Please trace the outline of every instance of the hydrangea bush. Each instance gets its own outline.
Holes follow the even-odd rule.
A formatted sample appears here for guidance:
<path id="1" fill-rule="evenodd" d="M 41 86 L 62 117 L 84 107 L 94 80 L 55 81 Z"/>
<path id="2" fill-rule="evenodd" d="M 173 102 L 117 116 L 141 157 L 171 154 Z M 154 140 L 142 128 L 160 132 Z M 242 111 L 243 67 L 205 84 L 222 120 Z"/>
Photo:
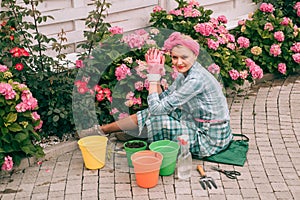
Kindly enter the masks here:
<path id="1" fill-rule="evenodd" d="M 238 26 L 234 31 L 237 36 L 246 38 L 249 42 L 248 47 L 243 50 L 243 54 L 248 57 L 248 63 L 254 62 L 261 66 L 264 72 L 285 75 L 292 73 L 299 70 L 300 56 L 300 40 L 299 29 L 292 19 L 284 15 L 280 9 L 275 9 L 272 3 L 262 3 L 260 6 L 248 19 L 240 21 Z M 300 1 L 294 5 L 294 9 L 300 9 Z"/>
<path id="2" fill-rule="evenodd" d="M 31 156 L 40 157 L 44 155 L 42 148 L 34 142 L 41 140 L 38 132 L 41 128 L 43 123 L 37 111 L 38 107 L 38 103 L 26 85 L 19 82 L 15 79 L 12 73 L 6 65 L 0 65 L 0 164 L 2 170 L 11 171 L 14 164 L 18 165 L 22 158 Z M 24 55 L 28 55 L 26 51 L 21 51 Z M 15 54 L 16 50 L 11 52 Z"/>
<path id="3" fill-rule="evenodd" d="M 111 27 L 109 30 L 109 37 L 101 42 L 99 46 L 92 51 L 91 55 L 88 59 L 75 61 L 79 70 L 75 85 L 73 96 L 73 107 L 75 124 L 78 126 L 77 129 L 82 129 L 87 128 L 96 123 L 105 124 L 123 118 L 140 110 L 148 107 L 147 100 L 149 84 L 146 78 L 146 70 L 147 66 L 144 57 L 147 51 L 151 47 L 161 48 L 164 41 L 172 31 L 153 29 L 147 30 L 141 29 L 130 34 L 124 35 L 121 27 Z M 166 54 L 166 75 L 162 77 L 161 84 L 165 90 L 176 76 L 176 72 L 172 66 L 170 56 Z M 98 117 L 91 117 L 95 111 Z M 84 116 L 80 113 L 87 113 Z M 95 100 L 96 106 L 94 104 Z"/>
<path id="4" fill-rule="evenodd" d="M 246 62 L 247 56 L 243 54 L 244 49 L 249 48 L 250 42 L 248 38 L 244 37 L 236 37 L 226 29 L 227 18 L 222 15 L 216 18 L 211 17 L 212 11 L 210 10 L 205 10 L 198 2 L 193 0 L 188 2 L 183 0 L 176 0 L 179 6 L 168 12 L 157 5 L 151 14 L 151 21 L 154 27 L 172 29 L 189 35 L 198 41 L 202 48 L 202 50 L 198 59 L 201 64 L 213 73 L 221 75 L 224 83 L 225 87 L 230 87 L 236 84 L 243 84 L 245 80 L 254 81 L 252 80 L 262 78 L 263 72 L 259 65 L 254 62 L 250 65 Z"/>
<path id="5" fill-rule="evenodd" d="M 277 9 L 281 10 L 283 13 L 283 15 L 287 16 L 298 26 L 300 26 L 300 10 L 299 6 L 300 2 L 296 0 L 253 0 L 253 2 L 258 3 L 270 3 Z"/>

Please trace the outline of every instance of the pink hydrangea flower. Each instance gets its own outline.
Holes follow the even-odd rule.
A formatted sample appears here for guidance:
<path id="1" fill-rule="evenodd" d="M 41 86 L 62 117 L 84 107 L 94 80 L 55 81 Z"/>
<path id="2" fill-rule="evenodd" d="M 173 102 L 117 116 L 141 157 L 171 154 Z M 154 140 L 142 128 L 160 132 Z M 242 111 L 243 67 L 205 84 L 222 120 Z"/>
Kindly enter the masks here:
<path id="1" fill-rule="evenodd" d="M 248 76 L 248 71 L 246 70 L 242 70 L 244 71 L 240 71 L 240 78 L 245 80 Z"/>
<path id="2" fill-rule="evenodd" d="M 214 41 L 213 39 L 208 38 L 207 41 L 208 41 L 207 44 L 210 49 L 217 50 L 219 46 L 219 42 L 218 41 Z"/>
<path id="3" fill-rule="evenodd" d="M 222 34 L 227 34 L 228 32 L 228 31 L 225 26 L 221 25 L 219 27 L 218 25 L 216 32 Z"/>
<path id="4" fill-rule="evenodd" d="M 284 26 L 290 25 L 288 24 L 291 22 L 293 21 L 288 17 L 284 17 L 280 24 Z"/>
<path id="5" fill-rule="evenodd" d="M 110 27 L 109 29 L 109 33 L 110 31 L 112 35 L 119 34 L 123 34 L 123 28 L 122 28 L 118 26 L 113 26 L 115 27 Z"/>
<path id="6" fill-rule="evenodd" d="M 110 115 L 113 115 L 119 112 L 120 111 L 116 108 L 112 108 L 111 112 L 110 110 Z"/>
<path id="7" fill-rule="evenodd" d="M 228 42 L 235 42 L 235 36 L 231 34 L 227 33 L 226 35 L 225 33 L 226 39 L 227 37 Z"/>
<path id="8" fill-rule="evenodd" d="M 156 45 L 156 41 L 151 39 L 150 40 L 146 40 L 145 43 L 149 45 L 155 46 Z"/>
<path id="9" fill-rule="evenodd" d="M 270 31 L 274 30 L 274 28 L 272 24 L 272 23 L 269 22 L 264 25 L 264 30 L 266 30 Z"/>
<path id="10" fill-rule="evenodd" d="M 280 45 L 276 44 L 273 44 L 270 49 L 270 54 L 274 56 L 275 57 L 281 54 L 281 49 Z"/>
<path id="11" fill-rule="evenodd" d="M 194 9 L 193 8 L 191 17 L 200 17 L 202 15 L 200 11 L 196 9 Z"/>
<path id="12" fill-rule="evenodd" d="M 15 106 L 17 112 L 24 112 L 28 110 L 34 110 L 38 107 L 38 103 L 36 98 L 33 97 L 31 92 L 29 90 L 26 90 L 22 91 L 21 99 L 22 101 L 18 104 Z"/>
<path id="13" fill-rule="evenodd" d="M 145 72 L 147 68 L 147 63 L 145 61 L 137 60 L 136 59 L 136 63 L 139 65 L 135 67 L 135 68 L 137 75 L 138 75 L 142 78 L 146 78 L 147 77 L 145 73 Z"/>
<path id="14" fill-rule="evenodd" d="M 193 6 L 198 7 L 200 6 L 200 3 L 198 1 L 194 0 L 190 0 L 189 2 L 189 6 Z"/>
<path id="15" fill-rule="evenodd" d="M 89 88 L 87 87 L 87 83 L 86 81 L 76 80 L 78 81 L 74 81 L 76 82 L 74 83 L 77 88 L 78 93 L 80 94 L 84 94 L 89 91 Z"/>
<path id="16" fill-rule="evenodd" d="M 13 89 L 11 85 L 7 83 L 0 83 L 0 94 L 1 94 L 6 97 L 4 98 L 7 100 L 14 99 L 16 95 L 16 93 Z"/>
<path id="17" fill-rule="evenodd" d="M 300 2 L 297 2 L 294 6 L 293 8 L 295 9 L 299 9 L 300 7 Z"/>
<path id="18" fill-rule="evenodd" d="M 229 71 L 229 74 L 232 80 L 237 80 L 238 79 L 240 75 L 238 71 L 234 69 L 233 69 Z"/>
<path id="19" fill-rule="evenodd" d="M 183 13 L 185 14 L 182 14 L 186 17 L 196 17 L 201 16 L 201 14 L 199 10 L 195 9 L 192 8 L 192 6 L 188 6 L 183 8 Z"/>
<path id="20" fill-rule="evenodd" d="M 40 123 L 36 126 L 34 128 L 35 131 L 39 130 L 39 128 L 40 130 L 43 124 L 43 122 L 40 117 L 40 115 L 36 112 L 34 112 L 30 115 L 32 115 L 32 117 L 35 121 L 40 120 Z"/>
<path id="21" fill-rule="evenodd" d="M 131 90 L 128 94 L 127 92 L 126 99 L 130 99 L 129 100 L 133 98 L 134 96 L 134 94 Z"/>
<path id="22" fill-rule="evenodd" d="M 160 33 L 160 30 L 156 28 L 152 28 L 150 31 L 150 33 L 156 35 Z"/>
<path id="23" fill-rule="evenodd" d="M 213 74 L 219 74 L 220 72 L 220 67 L 216 64 L 214 63 L 212 64 L 207 68 L 209 72 L 211 72 Z"/>
<path id="24" fill-rule="evenodd" d="M 0 72 L 4 72 L 8 70 L 8 67 L 4 65 L 1 65 L 0 63 Z"/>
<path id="25" fill-rule="evenodd" d="M 125 118 L 129 116 L 129 114 L 127 113 L 121 112 L 123 113 L 120 113 L 118 118 L 119 120 Z"/>
<path id="26" fill-rule="evenodd" d="M 262 12 L 271 13 L 274 11 L 274 8 L 272 4 L 270 3 L 262 3 L 260 7 L 260 9 Z"/>
<path id="27" fill-rule="evenodd" d="M 8 156 L 7 155 L 4 159 L 4 162 L 1 168 L 3 171 L 8 171 L 12 170 L 14 162 L 13 164 L 13 162 L 12 157 Z"/>
<path id="28" fill-rule="evenodd" d="M 159 12 L 163 10 L 163 8 L 157 5 L 157 7 L 156 5 L 153 9 L 154 14 L 156 12 Z"/>
<path id="29" fill-rule="evenodd" d="M 217 36 L 217 42 L 220 44 L 226 44 L 227 41 L 225 37 L 224 39 L 225 36 L 223 34 L 223 37 Z"/>
<path id="30" fill-rule="evenodd" d="M 40 115 L 36 112 L 32 112 L 31 114 L 33 119 L 36 121 L 40 119 Z"/>
<path id="31" fill-rule="evenodd" d="M 212 17 L 209 21 L 209 23 L 211 23 L 215 29 L 216 28 L 217 28 L 219 24 L 219 22 L 216 18 Z"/>
<path id="32" fill-rule="evenodd" d="M 229 43 L 225 46 L 228 46 L 226 47 L 232 50 L 235 50 L 236 48 L 235 43 Z"/>
<path id="33" fill-rule="evenodd" d="M 250 42 L 249 39 L 241 36 L 241 38 L 240 36 L 237 40 L 237 44 L 238 43 L 240 48 L 248 48 L 250 46 Z"/>
<path id="34" fill-rule="evenodd" d="M 135 83 L 135 89 L 138 91 L 142 91 L 144 86 L 143 82 L 141 81 L 139 81 Z"/>
<path id="35" fill-rule="evenodd" d="M 250 67 L 256 64 L 255 63 L 251 58 L 246 58 L 245 60 L 246 66 Z"/>
<path id="36" fill-rule="evenodd" d="M 291 50 L 295 53 L 300 53 L 300 42 L 295 42 L 297 43 L 294 43 L 290 49 Z"/>
<path id="37" fill-rule="evenodd" d="M 128 76 L 132 75 L 129 67 L 128 67 L 124 64 L 120 65 L 120 66 L 116 68 L 115 72 L 115 76 L 116 76 L 118 81 L 119 81 L 126 78 L 127 75 L 130 75 Z"/>
<path id="38" fill-rule="evenodd" d="M 149 35 L 149 33 L 144 29 L 139 29 L 134 32 L 134 33 L 141 36 L 145 35 Z"/>
<path id="39" fill-rule="evenodd" d="M 259 66 L 255 64 L 254 66 L 253 64 L 250 68 L 250 70 L 249 70 L 251 74 L 254 79 L 261 79 L 263 76 L 263 71 Z"/>
<path id="40" fill-rule="evenodd" d="M 300 63 L 300 53 L 295 53 L 297 54 L 293 54 L 292 56 L 293 60 L 297 63 Z"/>
<path id="41" fill-rule="evenodd" d="M 279 42 L 283 42 L 285 37 L 283 32 L 282 31 L 278 31 L 274 33 L 274 38 Z"/>
<path id="42" fill-rule="evenodd" d="M 123 37 L 123 41 L 128 44 L 130 48 L 136 48 L 141 49 L 142 47 L 145 43 L 145 39 L 141 35 L 135 34 L 130 34 L 128 35 Z"/>
<path id="43" fill-rule="evenodd" d="M 39 125 L 35 126 L 34 129 L 36 131 L 42 128 L 43 122 L 41 119 Z"/>
<path id="44" fill-rule="evenodd" d="M 245 25 L 246 20 L 239 20 L 238 23 L 238 25 L 243 26 L 241 25 Z"/>
<path id="45" fill-rule="evenodd" d="M 170 9 L 169 14 L 177 16 L 181 16 L 182 15 L 182 11 L 180 10 L 171 10 Z"/>
<path id="46" fill-rule="evenodd" d="M 132 102 L 133 100 L 133 105 L 137 105 L 135 104 L 140 105 L 142 104 L 141 99 L 140 97 L 136 98 L 137 97 L 133 97 Z"/>
<path id="47" fill-rule="evenodd" d="M 214 27 L 213 27 L 212 23 L 208 23 L 210 22 L 206 23 L 198 23 L 198 24 L 194 26 L 195 31 L 198 32 L 204 36 L 210 36 L 213 32 L 214 31 Z"/>
<path id="48" fill-rule="evenodd" d="M 284 63 L 279 63 L 278 66 L 278 71 L 283 74 L 286 74 L 286 64 Z"/>
<path id="49" fill-rule="evenodd" d="M 217 20 L 222 23 L 226 24 L 228 21 L 226 17 L 227 16 L 221 15 L 217 17 Z"/>

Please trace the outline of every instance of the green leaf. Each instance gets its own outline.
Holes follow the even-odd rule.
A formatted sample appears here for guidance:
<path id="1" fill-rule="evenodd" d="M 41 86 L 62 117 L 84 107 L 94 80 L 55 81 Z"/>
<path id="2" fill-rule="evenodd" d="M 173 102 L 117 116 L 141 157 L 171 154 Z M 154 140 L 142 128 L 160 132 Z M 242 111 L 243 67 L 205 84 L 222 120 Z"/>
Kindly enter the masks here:
<path id="1" fill-rule="evenodd" d="M 16 132 L 23 130 L 23 129 L 18 123 L 14 123 L 12 124 L 7 127 L 9 131 Z"/>
<path id="2" fill-rule="evenodd" d="M 8 132 L 8 128 L 4 127 L 1 127 L 1 132 L 2 134 L 0 135 L 4 135 L 8 134 L 9 130 Z"/>
<path id="3" fill-rule="evenodd" d="M 60 117 L 58 116 L 60 115 L 56 115 L 53 117 L 53 121 L 56 122 L 58 121 Z"/>
<path id="4" fill-rule="evenodd" d="M 5 115 L 5 111 L 1 109 L 0 112 L 0 116 L 3 117 Z"/>
<path id="5" fill-rule="evenodd" d="M 25 145 L 27 146 L 23 146 L 21 147 L 22 151 L 24 151 L 27 155 L 31 155 L 35 152 L 32 152 L 31 147 L 33 145 Z"/>
<path id="6" fill-rule="evenodd" d="M 6 118 L 5 121 L 9 123 L 12 123 L 16 121 L 17 119 L 17 113 L 9 113 Z"/>
<path id="7" fill-rule="evenodd" d="M 16 133 L 15 140 L 18 141 L 20 144 L 23 140 L 24 141 L 28 139 L 28 134 L 24 133 L 18 133 L 17 135 Z"/>
<path id="8" fill-rule="evenodd" d="M 54 110 L 55 113 L 60 113 L 60 110 L 56 108 Z"/>

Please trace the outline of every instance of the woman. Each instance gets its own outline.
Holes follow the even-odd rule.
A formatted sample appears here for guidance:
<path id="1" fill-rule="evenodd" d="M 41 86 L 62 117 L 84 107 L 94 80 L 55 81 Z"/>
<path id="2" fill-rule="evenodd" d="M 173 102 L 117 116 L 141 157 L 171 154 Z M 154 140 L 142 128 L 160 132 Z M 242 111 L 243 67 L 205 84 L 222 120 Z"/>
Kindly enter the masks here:
<path id="1" fill-rule="evenodd" d="M 148 102 L 148 109 L 140 111 L 124 119 L 105 125 L 98 127 L 100 132 L 109 133 L 124 130 L 133 130 L 138 128 L 140 134 L 145 126 L 147 129 L 147 137 L 149 142 L 165 139 L 173 140 L 177 140 L 177 136 L 188 133 L 189 137 L 190 151 L 194 157 L 201 158 L 215 154 L 226 148 L 232 139 L 232 135 L 230 127 L 230 121 L 229 112 L 226 100 L 221 87 L 217 80 L 203 67 L 196 61 L 199 51 L 199 44 L 191 38 L 174 31 L 164 43 L 165 50 L 169 51 L 172 59 L 172 63 L 177 69 L 179 73 L 173 84 L 167 90 L 162 91 L 160 85 L 160 74 L 164 73 L 163 65 L 164 59 L 162 52 L 156 49 L 150 49 L 146 55 L 146 61 L 148 64 L 148 79 L 150 83 L 149 89 Z"/>

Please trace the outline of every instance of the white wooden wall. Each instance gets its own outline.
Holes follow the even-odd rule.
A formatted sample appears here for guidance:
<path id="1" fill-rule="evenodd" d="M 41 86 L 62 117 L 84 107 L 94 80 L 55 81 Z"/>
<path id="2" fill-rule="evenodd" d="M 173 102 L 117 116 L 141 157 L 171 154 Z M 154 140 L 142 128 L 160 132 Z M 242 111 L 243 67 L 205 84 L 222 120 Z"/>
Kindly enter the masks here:
<path id="1" fill-rule="evenodd" d="M 57 34 L 62 29 L 67 33 L 66 38 L 69 40 L 64 44 L 69 44 L 70 48 L 66 51 L 69 53 L 79 51 L 76 48 L 77 44 L 81 42 L 85 39 L 83 35 L 83 31 L 85 28 L 85 19 L 90 11 L 94 9 L 94 7 L 91 0 L 46 0 L 41 4 L 39 5 L 38 9 L 43 12 L 44 15 L 49 15 L 53 16 L 56 20 L 49 20 L 45 23 L 40 26 L 40 31 L 44 33 L 49 36 L 57 38 Z M 107 14 L 108 14 L 105 21 L 110 23 L 113 26 L 119 26 L 123 28 L 125 32 L 131 31 L 145 27 L 149 26 L 150 14 L 154 6 L 159 4 L 158 0 L 109 0 L 105 2 L 111 3 L 112 5 L 109 9 Z"/>
<path id="2" fill-rule="evenodd" d="M 250 0 L 197 0 L 200 4 L 202 6 L 213 11 L 212 17 L 216 17 L 220 15 L 224 15 L 227 17 L 228 21 L 227 28 L 232 28 L 236 26 L 237 26 L 237 24 L 238 20 L 247 18 L 248 14 L 254 11 L 258 6 Z M 167 10 L 177 7 L 177 3 L 173 0 L 162 0 L 161 3 Z"/>
<path id="3" fill-rule="evenodd" d="M 83 31 L 85 28 L 85 19 L 88 15 L 88 12 L 94 9 L 94 7 L 91 0 L 46 0 L 37 8 L 45 15 L 49 15 L 53 16 L 55 20 L 49 20 L 40 26 L 40 31 L 49 36 L 56 38 L 58 33 L 63 29 L 67 34 L 66 36 L 68 40 L 66 44 L 70 45 L 70 48 L 65 53 L 70 53 L 78 51 L 80 50 L 76 49 L 77 44 L 84 40 Z M 113 26 L 117 25 L 123 28 L 125 32 L 131 31 L 149 26 L 150 14 L 154 6 L 159 5 L 167 10 L 177 7 L 177 3 L 173 0 L 108 0 L 112 5 L 108 11 L 106 21 L 110 23 Z M 250 0 L 197 0 L 200 4 L 206 8 L 214 11 L 212 16 L 225 15 L 229 21 L 228 27 L 230 28 L 236 26 L 238 20 L 247 17 L 248 13 L 254 11 L 257 6 Z"/>

